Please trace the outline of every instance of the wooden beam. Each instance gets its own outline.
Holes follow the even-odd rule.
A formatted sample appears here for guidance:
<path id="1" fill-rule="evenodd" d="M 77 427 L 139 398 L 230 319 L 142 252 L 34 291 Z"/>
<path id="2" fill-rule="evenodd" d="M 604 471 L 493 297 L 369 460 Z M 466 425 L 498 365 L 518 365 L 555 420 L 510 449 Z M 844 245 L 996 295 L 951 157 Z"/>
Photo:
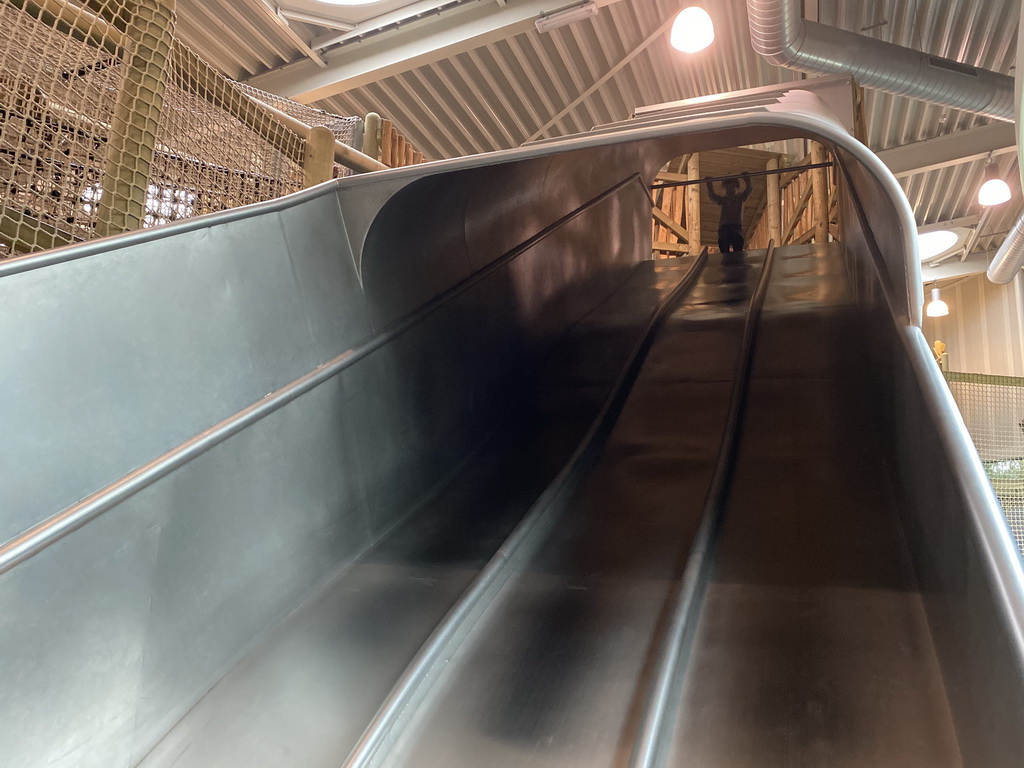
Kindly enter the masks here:
<path id="1" fill-rule="evenodd" d="M 686 207 L 687 237 L 691 255 L 698 256 L 701 249 L 701 233 L 700 210 L 701 186 L 696 183 L 687 187 Z M 700 154 L 695 152 L 690 157 L 687 164 L 687 175 L 689 179 L 700 179 Z"/>
<path id="2" fill-rule="evenodd" d="M 773 174 L 766 177 L 766 203 L 768 219 L 768 238 L 774 241 L 776 245 L 782 245 L 781 231 L 782 219 L 780 175 Z M 766 170 L 777 170 L 779 166 L 779 158 L 771 158 L 766 165 Z"/>
<path id="3" fill-rule="evenodd" d="M 689 243 L 688 233 L 681 225 L 673 220 L 659 208 L 652 209 L 654 219 L 658 221 L 660 224 L 668 229 L 679 238 L 681 243 L 685 244 Z"/>
<path id="4" fill-rule="evenodd" d="M 828 170 L 824 168 L 817 168 L 811 171 L 812 198 L 813 202 L 812 209 L 816 243 L 828 243 L 829 206 L 829 183 Z M 825 162 L 827 155 L 824 146 L 817 142 L 811 142 L 811 157 L 812 165 Z"/>
<path id="5" fill-rule="evenodd" d="M 324 126 L 312 127 L 305 143 L 305 154 L 303 166 L 303 187 L 308 188 L 332 180 L 334 172 L 334 136 L 330 129 Z"/>
<path id="6" fill-rule="evenodd" d="M 96 13 L 60 0 L 5 0 L 8 4 L 26 13 L 62 33 L 103 50 L 117 58 L 121 58 L 123 54 L 123 32 L 112 23 Z"/>
<path id="7" fill-rule="evenodd" d="M 124 64 L 123 78 L 116 100 L 105 155 L 101 197 L 98 206 L 96 232 L 101 237 L 139 229 L 143 226 L 152 164 L 164 99 L 164 91 L 172 69 L 171 64 L 174 39 L 175 0 L 137 0 L 133 5 L 134 13 L 125 33 L 125 39 L 131 43 L 130 57 Z"/>
<path id="8" fill-rule="evenodd" d="M 782 245 L 788 244 L 801 217 L 810 199 L 813 188 L 813 184 L 807 184 L 798 204 L 789 221 L 786 226 L 784 234 L 780 241 Z"/>
<path id="9" fill-rule="evenodd" d="M 784 188 L 790 184 L 798 175 L 804 171 L 796 170 L 789 173 L 782 173 L 780 180 L 780 187 Z M 811 164 L 811 156 L 809 153 L 797 163 L 795 167 L 800 167 Z"/>
<path id="10" fill-rule="evenodd" d="M 377 160 L 381 160 L 381 135 L 382 121 L 380 115 L 374 112 L 370 112 L 365 116 L 362 149 L 362 153 Z"/>
<path id="11" fill-rule="evenodd" d="M 661 242 L 655 242 L 653 245 L 652 250 L 658 252 L 685 255 L 689 253 L 689 249 L 688 245 L 684 244 Z"/>
<path id="12" fill-rule="evenodd" d="M 760 204 L 755 212 L 753 217 L 744 234 L 744 240 L 749 241 L 752 235 L 757 228 L 761 219 L 765 213 L 767 206 L 767 195 L 761 199 Z"/>
<path id="13" fill-rule="evenodd" d="M 264 130 L 259 118 L 279 122 L 276 117 L 258 106 L 257 102 L 232 85 L 215 69 L 181 43 L 175 42 L 174 50 L 180 84 L 186 90 L 200 97 L 216 108 L 224 110 L 261 136 L 267 142 L 295 163 L 301 165 L 304 157 L 301 141 L 296 141 L 294 130 L 284 130 L 277 134 Z"/>
<path id="14" fill-rule="evenodd" d="M 815 239 L 816 233 L 815 228 L 813 227 L 808 229 L 801 234 L 795 237 L 790 244 L 797 245 L 807 244 L 811 242 Z"/>
<path id="15" fill-rule="evenodd" d="M 383 119 L 381 127 L 381 161 L 386 165 L 390 167 L 394 167 L 394 155 L 395 133 L 392 121 L 387 119 Z"/>

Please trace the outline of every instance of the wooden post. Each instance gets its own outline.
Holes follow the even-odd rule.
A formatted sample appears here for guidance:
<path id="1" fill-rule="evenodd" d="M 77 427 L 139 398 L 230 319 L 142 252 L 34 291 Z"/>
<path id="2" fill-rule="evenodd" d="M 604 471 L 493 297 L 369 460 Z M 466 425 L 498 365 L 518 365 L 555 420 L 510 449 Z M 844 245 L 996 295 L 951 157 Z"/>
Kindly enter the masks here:
<path id="1" fill-rule="evenodd" d="M 394 167 L 393 153 L 394 149 L 394 140 L 395 138 L 392 121 L 386 119 L 382 121 L 381 134 L 381 159 L 384 164 L 390 167 Z"/>
<path id="2" fill-rule="evenodd" d="M 416 150 L 414 157 L 414 164 L 420 164 L 425 161 L 424 154 L 420 151 Z"/>
<path id="3" fill-rule="evenodd" d="M 782 212 L 780 189 L 780 174 L 772 174 L 766 177 L 766 212 L 768 227 L 768 238 L 773 240 L 776 246 L 781 246 Z M 771 158 L 766 165 L 766 170 L 779 170 L 779 158 Z"/>
<path id="4" fill-rule="evenodd" d="M 406 138 L 402 135 L 397 133 L 397 144 L 394 150 L 394 162 L 393 167 L 402 167 L 405 165 L 406 153 Z"/>
<path id="5" fill-rule="evenodd" d="M 378 160 L 381 160 L 381 118 L 379 114 L 372 112 L 367 114 L 364 120 L 364 129 L 362 147 L 362 153 Z"/>
<path id="6" fill-rule="evenodd" d="M 698 255 L 702 249 L 701 238 L 701 218 L 700 214 L 701 184 L 692 184 L 687 187 L 686 212 L 688 240 L 691 255 Z M 692 153 L 687 163 L 687 176 L 689 180 L 700 180 L 700 172 L 699 153 Z"/>
<path id="7" fill-rule="evenodd" d="M 97 234 L 104 236 L 142 228 L 157 134 L 162 110 L 164 91 L 170 69 L 170 61 L 174 30 L 175 0 L 137 0 L 129 5 L 132 14 L 124 36 L 130 43 L 130 58 L 124 62 L 124 79 L 116 100 L 107 146 L 102 183 L 102 194 L 97 211 Z"/>
<path id="8" fill-rule="evenodd" d="M 305 188 L 311 187 L 329 180 L 333 178 L 334 170 L 334 136 L 331 130 L 324 126 L 316 126 L 311 129 L 305 144 L 305 153 L 303 165 L 303 184 Z"/>
<path id="9" fill-rule="evenodd" d="M 415 152 L 414 148 L 411 142 L 407 142 L 406 149 L 406 161 L 405 165 L 409 166 L 414 164 L 414 160 Z"/>
<path id="10" fill-rule="evenodd" d="M 828 243 L 829 210 L 828 193 L 828 171 L 825 167 L 811 170 L 811 181 L 813 188 L 812 212 L 815 233 L 814 238 L 816 243 Z M 824 147 L 816 142 L 811 142 L 811 150 L 810 155 L 812 164 L 822 163 L 826 161 L 826 153 Z"/>

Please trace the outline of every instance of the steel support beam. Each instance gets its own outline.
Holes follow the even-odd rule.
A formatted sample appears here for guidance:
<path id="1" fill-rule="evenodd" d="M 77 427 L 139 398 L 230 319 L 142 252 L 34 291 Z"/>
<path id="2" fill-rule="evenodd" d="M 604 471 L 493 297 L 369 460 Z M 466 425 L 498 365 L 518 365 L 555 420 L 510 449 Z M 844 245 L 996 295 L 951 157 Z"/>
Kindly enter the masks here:
<path id="1" fill-rule="evenodd" d="M 995 250 L 986 252 L 977 253 L 962 261 L 958 259 L 951 259 L 934 266 L 923 264 L 921 270 L 922 283 L 926 284 L 931 282 L 984 273 L 987 269 L 991 259 L 995 254 Z"/>
<path id="2" fill-rule="evenodd" d="M 304 103 L 310 103 L 505 39 L 532 28 L 536 17 L 567 5 L 560 0 L 521 0 L 502 7 L 488 3 L 466 5 L 394 30 L 381 33 L 357 43 L 353 42 L 320 53 L 327 66 L 321 68 L 309 61 L 296 62 L 249 79 L 249 84 Z M 598 5 L 608 5 L 610 0 L 598 0 Z"/>
<path id="3" fill-rule="evenodd" d="M 1016 144 L 1015 128 L 1012 123 L 998 122 L 878 152 L 878 156 L 898 178 L 985 158 L 990 152 L 997 155 L 1014 152 Z"/>

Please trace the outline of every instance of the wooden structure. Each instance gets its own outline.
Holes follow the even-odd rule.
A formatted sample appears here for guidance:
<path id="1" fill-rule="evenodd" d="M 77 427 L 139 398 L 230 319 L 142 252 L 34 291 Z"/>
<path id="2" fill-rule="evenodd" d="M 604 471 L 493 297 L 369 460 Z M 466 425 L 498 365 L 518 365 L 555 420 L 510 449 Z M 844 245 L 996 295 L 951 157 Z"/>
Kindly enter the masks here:
<path id="1" fill-rule="evenodd" d="M 778 245 L 804 244 L 812 242 L 822 242 L 839 239 L 838 214 L 835 191 L 835 167 L 781 174 L 777 177 L 780 189 L 777 212 L 770 214 L 767 209 L 748 231 L 747 241 L 750 248 L 765 248 L 770 239 L 775 239 Z M 794 165 L 799 166 L 830 160 L 826 150 L 812 142 L 811 152 Z M 775 236 L 773 232 L 773 219 L 779 222 L 779 235 Z"/>
<path id="2" fill-rule="evenodd" d="M 423 163 L 426 159 L 423 153 L 415 149 L 414 145 L 396 128 L 391 120 L 383 119 L 376 113 L 370 113 L 365 118 L 364 127 L 363 153 L 378 160 L 391 168 L 403 167 Z"/>
<path id="3" fill-rule="evenodd" d="M 656 182 L 678 182 L 696 178 L 715 177 L 771 170 L 782 170 L 777 174 L 751 177 L 752 192 L 744 207 L 743 228 L 747 248 L 764 248 L 771 239 L 779 245 L 798 244 L 838 239 L 837 210 L 834 191 L 834 168 L 820 168 L 804 171 L 785 172 L 785 168 L 825 162 L 830 158 L 824 148 L 812 143 L 811 153 L 793 165 L 775 153 L 745 148 L 736 148 L 683 156 L 670 161 L 656 178 Z M 705 245 L 714 248 L 717 244 L 720 209 L 708 196 L 704 184 L 657 189 L 653 191 L 653 250 L 655 257 L 669 257 L 698 252 Z"/>
<path id="4" fill-rule="evenodd" d="M 0 259 L 275 198 L 342 174 L 384 169 L 384 164 L 357 151 L 363 118 L 335 115 L 229 80 L 174 38 L 175 0 L 107 0 L 77 4 L 63 0 L 0 0 Z"/>
<path id="5" fill-rule="evenodd" d="M 681 187 L 667 188 L 653 191 L 655 206 L 653 232 L 653 249 L 656 256 L 674 256 L 683 253 L 696 253 L 705 245 L 716 247 L 721 209 L 708 196 L 704 184 Z M 692 177 L 723 176 L 765 169 L 768 162 L 779 157 L 773 153 L 745 148 L 732 148 L 673 158 L 656 177 L 656 181 L 686 181 Z M 753 191 L 745 206 L 743 223 L 745 232 L 755 224 L 765 208 L 766 182 L 764 176 L 751 179 Z M 700 236 L 696 242 L 690 242 L 698 232 Z M 696 217 L 687 213 L 696 212 Z"/>

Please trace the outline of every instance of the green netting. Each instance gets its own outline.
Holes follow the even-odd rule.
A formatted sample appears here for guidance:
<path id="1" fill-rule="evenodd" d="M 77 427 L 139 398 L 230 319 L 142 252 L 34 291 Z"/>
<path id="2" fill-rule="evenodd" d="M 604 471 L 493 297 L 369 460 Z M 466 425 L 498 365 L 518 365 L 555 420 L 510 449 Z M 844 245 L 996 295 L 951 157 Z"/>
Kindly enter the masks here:
<path id="1" fill-rule="evenodd" d="M 972 438 L 1018 544 L 1024 553 L 1024 378 L 956 372 L 945 372 L 945 376 Z"/>

